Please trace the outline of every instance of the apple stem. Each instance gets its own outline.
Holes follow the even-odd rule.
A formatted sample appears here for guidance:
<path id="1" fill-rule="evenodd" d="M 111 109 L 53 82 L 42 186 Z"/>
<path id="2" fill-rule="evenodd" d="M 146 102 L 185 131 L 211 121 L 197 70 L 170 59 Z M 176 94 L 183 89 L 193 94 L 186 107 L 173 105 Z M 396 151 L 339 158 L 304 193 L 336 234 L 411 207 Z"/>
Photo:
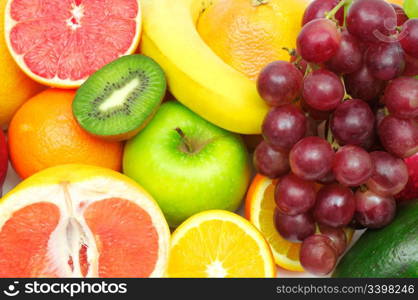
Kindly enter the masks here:
<path id="1" fill-rule="evenodd" d="M 178 133 L 182 140 L 186 148 L 189 153 L 193 153 L 193 149 L 192 144 L 185 134 L 182 130 L 182 129 L 178 127 L 175 129 L 177 133 Z"/>

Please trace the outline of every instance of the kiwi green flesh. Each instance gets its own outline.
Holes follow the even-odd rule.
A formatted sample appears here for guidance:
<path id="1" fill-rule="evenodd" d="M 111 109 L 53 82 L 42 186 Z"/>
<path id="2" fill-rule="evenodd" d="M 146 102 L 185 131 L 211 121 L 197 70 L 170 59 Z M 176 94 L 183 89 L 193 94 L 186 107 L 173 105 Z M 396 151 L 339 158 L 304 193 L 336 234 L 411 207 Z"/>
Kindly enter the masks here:
<path id="1" fill-rule="evenodd" d="M 156 110 L 164 97 L 166 89 L 166 81 L 164 73 L 160 66 L 152 59 L 142 55 L 136 54 L 122 57 L 108 64 L 90 76 L 82 86 L 77 91 L 73 104 L 73 113 L 79 124 L 87 131 L 95 135 L 104 136 L 112 136 L 119 135 L 133 131 L 141 127 Z"/>

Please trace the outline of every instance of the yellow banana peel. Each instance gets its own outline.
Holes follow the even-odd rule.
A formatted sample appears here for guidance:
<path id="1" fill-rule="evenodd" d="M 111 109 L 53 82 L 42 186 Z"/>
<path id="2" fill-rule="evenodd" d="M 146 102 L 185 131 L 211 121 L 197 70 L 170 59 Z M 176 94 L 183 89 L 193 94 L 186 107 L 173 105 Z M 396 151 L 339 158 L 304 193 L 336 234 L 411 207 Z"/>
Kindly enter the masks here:
<path id="1" fill-rule="evenodd" d="M 201 12 L 212 3 L 208 0 L 141 0 L 143 16 L 143 34 L 141 44 L 141 52 L 157 61 L 165 70 L 170 90 L 177 99 L 189 108 L 207 120 L 229 131 L 244 134 L 259 134 L 261 130 L 261 124 L 269 108 L 259 96 L 254 82 L 221 60 L 203 41 L 196 29 L 196 24 Z"/>

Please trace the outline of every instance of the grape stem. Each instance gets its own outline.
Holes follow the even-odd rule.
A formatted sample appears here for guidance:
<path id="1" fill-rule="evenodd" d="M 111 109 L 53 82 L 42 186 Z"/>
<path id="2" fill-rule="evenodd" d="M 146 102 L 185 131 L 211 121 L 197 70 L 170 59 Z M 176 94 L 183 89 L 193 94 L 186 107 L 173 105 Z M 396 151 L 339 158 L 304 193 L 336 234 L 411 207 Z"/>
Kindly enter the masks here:
<path id="1" fill-rule="evenodd" d="M 368 191 L 368 189 L 366 185 L 360 185 L 359 188 L 360 191 L 364 193 Z"/>
<path id="2" fill-rule="evenodd" d="M 282 47 L 282 50 L 286 51 L 290 56 L 297 56 L 296 50 L 294 49 L 290 49 L 286 47 Z"/>
<path id="3" fill-rule="evenodd" d="M 341 79 L 344 89 L 344 93 L 345 93 L 343 98 L 343 102 L 347 100 L 353 99 L 351 98 L 353 97 L 349 94 L 347 92 L 344 80 L 342 77 Z"/>
<path id="4" fill-rule="evenodd" d="M 314 70 L 313 66 L 309 63 L 307 66 L 306 70 L 305 71 L 304 77 L 305 77 L 309 74 Z"/>
<path id="5" fill-rule="evenodd" d="M 336 151 L 341 147 L 336 140 L 335 140 L 330 127 L 328 124 L 327 135 L 327 141 L 330 143 L 332 148 Z"/>
<path id="6" fill-rule="evenodd" d="M 348 12 L 351 2 L 350 3 L 346 3 L 344 6 L 344 15 L 343 28 L 346 28 L 347 26 L 347 18 Z"/>
<path id="7" fill-rule="evenodd" d="M 334 19 L 335 15 L 341 7 L 345 6 L 349 6 L 352 2 L 352 0 L 343 0 L 339 2 L 331 11 L 326 14 L 326 19 Z"/>

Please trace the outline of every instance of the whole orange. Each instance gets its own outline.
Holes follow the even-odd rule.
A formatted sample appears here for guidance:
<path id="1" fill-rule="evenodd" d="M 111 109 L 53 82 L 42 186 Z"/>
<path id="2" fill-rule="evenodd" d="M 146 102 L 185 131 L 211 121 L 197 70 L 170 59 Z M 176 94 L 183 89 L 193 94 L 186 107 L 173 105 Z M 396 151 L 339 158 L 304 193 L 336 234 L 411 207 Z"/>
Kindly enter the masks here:
<path id="1" fill-rule="evenodd" d="M 10 124 L 8 133 L 11 163 L 20 177 L 25 178 L 43 169 L 61 164 L 80 163 L 100 166 L 119 171 L 121 167 L 123 144 L 118 142 L 108 142 L 92 136 L 83 130 L 77 123 L 72 114 L 72 102 L 76 92 L 70 90 L 48 89 L 38 94 L 23 104 L 14 116 Z"/>
<path id="2" fill-rule="evenodd" d="M 276 60 L 289 60 L 290 56 L 283 48 L 295 48 L 297 36 L 301 28 L 301 22 L 304 11 L 310 2 L 309 0 L 213 0 L 211 6 L 201 13 L 197 23 L 197 30 L 204 41 L 223 61 L 250 78 L 255 79 L 262 68 L 269 63 Z"/>

